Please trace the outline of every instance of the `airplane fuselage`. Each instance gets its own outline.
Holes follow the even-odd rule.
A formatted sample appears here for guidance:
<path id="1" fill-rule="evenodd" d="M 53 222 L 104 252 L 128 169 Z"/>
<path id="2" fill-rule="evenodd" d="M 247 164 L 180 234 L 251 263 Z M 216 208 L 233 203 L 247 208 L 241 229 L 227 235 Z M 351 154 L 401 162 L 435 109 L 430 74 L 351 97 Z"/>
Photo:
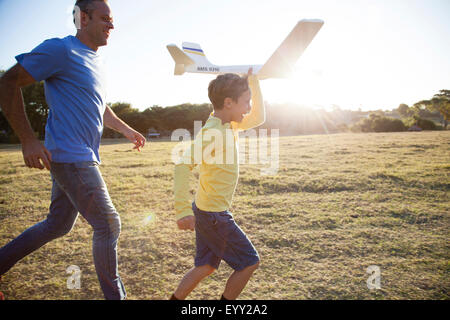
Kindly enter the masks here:
<path id="1" fill-rule="evenodd" d="M 185 72 L 193 73 L 218 74 L 234 73 L 243 75 L 248 74 L 249 69 L 252 67 L 254 75 L 258 73 L 262 66 L 263 65 L 245 65 L 227 66 L 207 65 L 203 66 L 199 65 L 186 65 L 185 68 Z"/>

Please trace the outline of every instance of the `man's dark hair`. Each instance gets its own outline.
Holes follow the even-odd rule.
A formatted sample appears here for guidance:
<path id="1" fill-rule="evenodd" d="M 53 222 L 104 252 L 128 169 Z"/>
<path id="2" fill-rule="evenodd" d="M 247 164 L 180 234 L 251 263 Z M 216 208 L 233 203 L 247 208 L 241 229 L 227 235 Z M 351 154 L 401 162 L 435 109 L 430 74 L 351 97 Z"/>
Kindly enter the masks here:
<path id="1" fill-rule="evenodd" d="M 237 102 L 239 97 L 246 91 L 249 90 L 248 82 L 246 77 L 241 77 L 235 74 L 227 73 L 228 74 L 220 75 L 215 79 L 210 82 L 208 89 L 208 95 L 213 105 L 215 110 L 223 109 L 224 105 L 224 100 L 228 97 Z"/>
<path id="2" fill-rule="evenodd" d="M 88 14 L 89 18 L 92 19 L 93 5 L 93 3 L 97 1 L 100 2 L 108 2 L 108 0 L 77 0 L 75 4 L 75 6 L 78 6 L 82 12 Z M 75 15 L 75 9 L 73 12 L 73 15 Z M 74 17 L 74 21 L 75 23 L 75 19 Z"/>

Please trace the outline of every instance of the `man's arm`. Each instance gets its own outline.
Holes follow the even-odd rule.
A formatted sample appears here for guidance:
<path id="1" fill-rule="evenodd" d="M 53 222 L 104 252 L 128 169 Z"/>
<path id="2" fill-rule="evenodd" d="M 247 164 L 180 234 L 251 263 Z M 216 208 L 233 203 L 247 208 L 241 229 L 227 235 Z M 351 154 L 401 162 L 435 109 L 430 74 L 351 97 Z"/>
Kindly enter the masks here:
<path id="1" fill-rule="evenodd" d="M 120 119 L 113 111 L 109 106 L 106 106 L 104 117 L 104 125 L 120 133 L 126 137 L 130 141 L 135 145 L 134 149 L 140 150 L 140 148 L 144 147 L 146 141 L 145 137 L 138 132 L 133 129 Z"/>
<path id="2" fill-rule="evenodd" d="M 34 78 L 19 64 L 16 64 L 3 75 L 0 79 L 0 106 L 5 116 L 12 128 L 19 138 L 21 142 L 24 161 L 28 167 L 42 169 L 46 168 L 50 171 L 51 154 L 39 141 L 35 136 L 25 111 L 21 88 L 36 82 Z M 44 164 L 42 166 L 41 159 Z"/>

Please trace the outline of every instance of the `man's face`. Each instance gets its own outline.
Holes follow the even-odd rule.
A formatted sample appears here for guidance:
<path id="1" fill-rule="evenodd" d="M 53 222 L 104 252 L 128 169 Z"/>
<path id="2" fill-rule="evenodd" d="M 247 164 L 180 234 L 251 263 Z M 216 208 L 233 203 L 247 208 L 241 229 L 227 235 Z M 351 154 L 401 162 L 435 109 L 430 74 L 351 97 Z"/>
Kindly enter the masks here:
<path id="1" fill-rule="evenodd" d="M 230 107 L 231 115 L 231 120 L 235 122 L 241 122 L 243 119 L 245 114 L 249 113 L 251 109 L 250 103 L 251 99 L 251 94 L 250 90 L 246 90 L 238 99 L 237 102 L 236 102 L 231 99 Z"/>
<path id="2" fill-rule="evenodd" d="M 110 8 L 108 4 L 104 2 L 99 1 L 95 1 L 93 4 L 93 8 L 91 12 L 92 19 L 87 18 L 86 31 L 89 35 L 92 42 L 99 47 L 107 45 L 107 43 L 111 29 L 114 29 L 113 20 Z"/>

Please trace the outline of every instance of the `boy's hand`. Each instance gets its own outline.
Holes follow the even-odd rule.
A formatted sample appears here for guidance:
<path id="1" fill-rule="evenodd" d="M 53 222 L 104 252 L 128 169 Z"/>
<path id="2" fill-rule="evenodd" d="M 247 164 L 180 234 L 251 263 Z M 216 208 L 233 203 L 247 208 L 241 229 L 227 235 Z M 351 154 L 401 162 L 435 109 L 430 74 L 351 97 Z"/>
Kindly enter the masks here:
<path id="1" fill-rule="evenodd" d="M 178 227 L 181 230 L 189 230 L 194 231 L 195 225 L 195 216 L 187 216 L 182 218 L 177 221 Z"/>
<path id="2" fill-rule="evenodd" d="M 253 73 L 253 68 L 249 68 L 248 72 L 248 76 L 251 76 Z"/>

